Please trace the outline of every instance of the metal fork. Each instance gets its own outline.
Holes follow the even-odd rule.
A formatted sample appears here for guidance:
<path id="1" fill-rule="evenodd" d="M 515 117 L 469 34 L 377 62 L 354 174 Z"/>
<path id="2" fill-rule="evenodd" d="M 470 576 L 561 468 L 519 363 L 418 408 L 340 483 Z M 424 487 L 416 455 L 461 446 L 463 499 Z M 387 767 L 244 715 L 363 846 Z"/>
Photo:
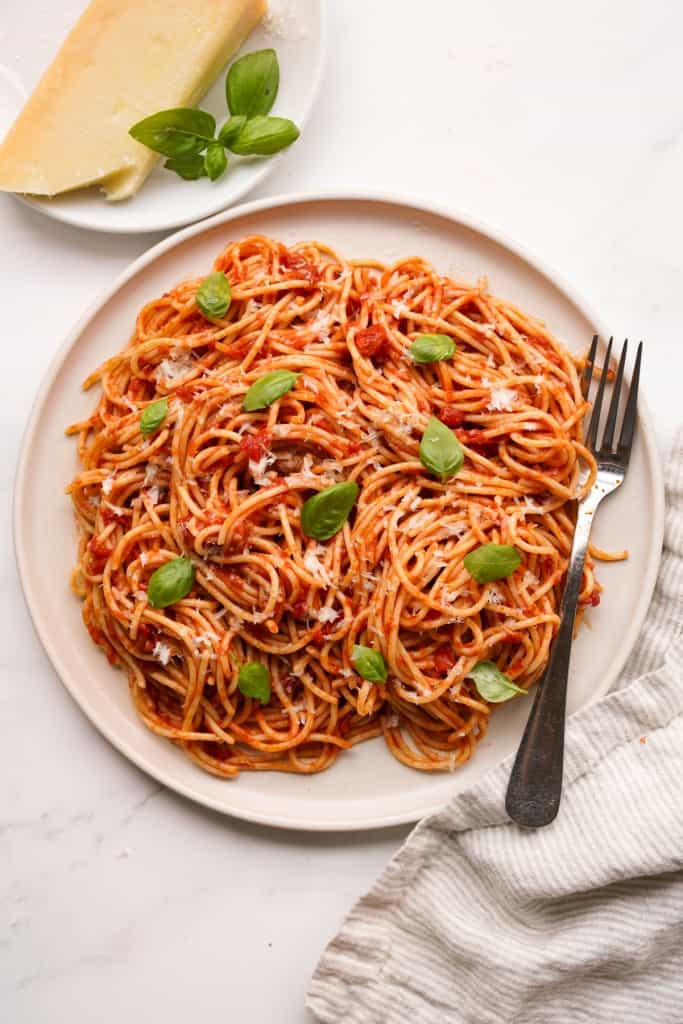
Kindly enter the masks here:
<path id="1" fill-rule="evenodd" d="M 560 626 L 552 647 L 546 672 L 538 688 L 512 771 L 506 796 L 506 809 L 510 817 L 520 825 L 531 828 L 543 827 L 553 821 L 558 812 L 561 797 L 562 783 L 567 682 L 576 611 L 585 559 L 594 513 L 601 500 L 621 485 L 627 472 L 635 430 L 642 341 L 638 347 L 618 443 L 614 449 L 614 437 L 622 389 L 628 341 L 623 344 L 601 445 L 597 441 L 612 346 L 611 338 L 605 356 L 585 443 L 595 455 L 598 469 L 595 483 L 578 505 L 575 531 L 568 563 L 566 582 L 559 610 Z M 588 397 L 594 369 L 598 340 L 596 335 L 593 340 L 582 378 L 582 392 Z"/>

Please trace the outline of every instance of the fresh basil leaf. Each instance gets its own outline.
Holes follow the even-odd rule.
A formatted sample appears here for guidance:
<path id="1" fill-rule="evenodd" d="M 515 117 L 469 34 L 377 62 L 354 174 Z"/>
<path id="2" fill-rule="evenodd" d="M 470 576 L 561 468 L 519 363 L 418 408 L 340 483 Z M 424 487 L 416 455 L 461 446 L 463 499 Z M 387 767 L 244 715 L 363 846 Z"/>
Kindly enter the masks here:
<path id="1" fill-rule="evenodd" d="M 419 446 L 419 457 L 424 467 L 444 480 L 458 473 L 464 461 L 464 452 L 458 439 L 452 431 L 438 419 L 431 417 L 428 423 Z"/>
<path id="2" fill-rule="evenodd" d="M 147 590 L 147 597 L 150 605 L 155 608 L 164 608 L 181 600 L 189 593 L 193 585 L 195 576 L 195 569 L 191 559 L 184 557 L 178 557 L 167 562 L 156 570 L 149 579 Z"/>
<path id="3" fill-rule="evenodd" d="M 301 511 L 301 526 L 304 535 L 323 541 L 331 538 L 343 527 L 354 505 L 359 492 L 359 486 L 351 480 L 332 485 L 308 499 L 304 504 Z"/>
<path id="4" fill-rule="evenodd" d="M 229 117 L 220 130 L 218 136 L 218 142 L 225 147 L 230 148 L 231 144 L 236 140 L 246 124 L 247 119 L 243 114 Z"/>
<path id="5" fill-rule="evenodd" d="M 212 143 L 207 148 L 204 158 L 204 168 L 208 177 L 213 181 L 220 177 L 225 171 L 228 165 L 228 158 L 224 148 L 220 143 Z"/>
<path id="6" fill-rule="evenodd" d="M 452 338 L 443 334 L 424 334 L 416 338 L 407 351 L 415 363 L 427 364 L 449 359 L 454 355 L 456 347 Z"/>
<path id="7" fill-rule="evenodd" d="M 250 386 L 244 397 L 242 405 L 243 410 L 249 412 L 266 408 L 293 388 L 297 380 L 297 374 L 288 370 L 276 370 L 262 376 Z"/>
<path id="8" fill-rule="evenodd" d="M 226 98 L 229 110 L 234 115 L 243 115 L 248 118 L 268 114 L 274 104 L 279 85 L 279 64 L 275 49 L 264 49 L 246 54 L 234 62 L 228 72 L 226 79 Z"/>
<path id="9" fill-rule="evenodd" d="M 386 663 L 381 653 L 375 649 L 362 645 L 353 645 L 351 660 L 357 673 L 365 680 L 380 683 L 386 681 L 388 674 Z"/>
<path id="10" fill-rule="evenodd" d="M 158 112 L 134 124 L 129 130 L 129 134 L 135 139 L 154 151 L 170 157 L 176 157 L 200 153 L 213 138 L 216 126 L 214 117 L 207 112 L 193 108 L 175 108 Z"/>
<path id="11" fill-rule="evenodd" d="M 241 155 L 272 155 L 292 144 L 298 138 L 300 133 L 298 128 L 291 120 L 277 117 L 266 117 L 258 116 L 247 121 L 246 125 L 236 140 L 231 143 L 229 147 L 234 153 Z"/>
<path id="12" fill-rule="evenodd" d="M 243 695 L 260 700 L 262 705 L 268 704 L 271 694 L 271 685 L 270 674 L 266 666 L 259 662 L 249 662 L 241 665 L 238 675 L 238 688 Z"/>
<path id="13" fill-rule="evenodd" d="M 497 703 L 507 701 L 517 693 L 526 694 L 527 691 L 515 685 L 498 667 L 493 661 L 479 661 L 467 674 L 474 680 L 477 691 L 482 698 L 491 703 Z"/>
<path id="14" fill-rule="evenodd" d="M 170 158 L 164 162 L 164 168 L 173 171 L 185 180 L 196 180 L 205 176 L 204 157 L 200 154 L 186 154 L 188 155 Z"/>
<path id="15" fill-rule="evenodd" d="M 230 307 L 232 298 L 231 287 L 226 275 L 220 270 L 207 276 L 195 295 L 197 306 L 207 317 L 216 318 L 221 318 L 227 313 Z"/>
<path id="16" fill-rule="evenodd" d="M 157 431 L 165 420 L 168 410 L 168 398 L 162 398 L 145 407 L 140 417 L 140 429 L 142 434 L 146 436 Z"/>
<path id="17" fill-rule="evenodd" d="M 521 562 L 521 556 L 514 546 L 490 543 L 480 546 L 465 556 L 463 563 L 466 569 L 475 580 L 480 583 L 486 583 L 508 577 L 517 569 Z"/>

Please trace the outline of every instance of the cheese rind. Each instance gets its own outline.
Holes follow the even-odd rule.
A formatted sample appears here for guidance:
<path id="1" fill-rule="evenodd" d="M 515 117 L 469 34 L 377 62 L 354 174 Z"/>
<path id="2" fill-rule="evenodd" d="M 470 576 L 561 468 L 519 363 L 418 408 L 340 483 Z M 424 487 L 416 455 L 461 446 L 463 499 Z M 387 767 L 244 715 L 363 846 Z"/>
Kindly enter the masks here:
<path id="1" fill-rule="evenodd" d="M 159 157 L 127 134 L 132 124 L 162 109 L 195 105 L 264 14 L 267 0 L 164 0 L 93 0 L 72 30 L 0 146 L 0 190 L 48 196 L 99 183 L 110 200 L 122 200 L 136 193 Z"/>

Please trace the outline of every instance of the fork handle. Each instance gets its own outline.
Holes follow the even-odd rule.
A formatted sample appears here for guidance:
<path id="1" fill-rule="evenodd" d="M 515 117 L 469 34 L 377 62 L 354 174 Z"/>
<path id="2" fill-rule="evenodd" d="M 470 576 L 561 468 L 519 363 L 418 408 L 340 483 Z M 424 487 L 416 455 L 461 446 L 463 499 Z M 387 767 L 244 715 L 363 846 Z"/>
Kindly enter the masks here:
<path id="1" fill-rule="evenodd" d="M 554 641 L 546 671 L 537 691 L 511 774 L 506 797 L 506 810 L 510 817 L 521 826 L 536 828 L 550 824 L 557 814 L 561 797 L 562 783 L 567 682 L 576 611 L 594 509 L 579 505 L 576 526 L 568 564 L 566 582 L 560 606 L 560 626 Z"/>

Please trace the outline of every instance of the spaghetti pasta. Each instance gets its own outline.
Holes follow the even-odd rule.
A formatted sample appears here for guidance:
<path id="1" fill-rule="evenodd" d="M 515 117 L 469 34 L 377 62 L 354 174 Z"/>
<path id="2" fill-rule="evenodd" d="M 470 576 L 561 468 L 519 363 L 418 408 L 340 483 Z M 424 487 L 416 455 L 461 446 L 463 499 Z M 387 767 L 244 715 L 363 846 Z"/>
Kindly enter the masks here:
<path id="1" fill-rule="evenodd" d="M 84 383 L 101 383 L 101 398 L 89 419 L 68 428 L 77 435 L 81 469 L 69 487 L 78 523 L 79 551 L 73 582 L 91 638 L 127 673 L 132 700 L 145 726 L 178 744 L 202 769 L 227 778 L 243 770 L 320 771 L 357 742 L 382 735 L 393 756 L 418 770 L 450 770 L 468 759 L 485 733 L 493 705 L 481 698 L 469 673 L 480 661 L 490 661 L 523 689 L 540 679 L 548 658 L 573 529 L 572 500 L 594 480 L 595 462 L 580 440 L 585 410 L 576 361 L 539 321 L 489 294 L 485 281 L 470 286 L 444 277 L 421 258 L 404 259 L 387 268 L 374 260 L 344 260 L 319 242 L 288 246 L 258 235 L 230 243 L 214 263 L 231 284 L 232 300 L 223 318 L 203 314 L 194 300 L 202 279 L 186 280 L 141 310 L 130 342 Z M 303 532 L 300 512 L 306 499 L 343 480 L 360 488 L 352 511 L 336 534 L 321 542 Z M 443 479 L 427 471 L 419 457 L 420 439 L 433 416 L 455 433 L 465 458 L 457 474 Z M 166 607 L 153 607 L 147 590 L 151 574 L 179 555 L 192 560 L 195 577 L 187 595 Z M 522 562 L 508 577 L 479 584 L 462 563 L 466 555 L 487 542 L 514 546 Z M 253 412 L 242 408 L 247 389 L 274 370 L 296 373 L 281 396 Z M 419 364 L 407 350 L 424 333 L 444 334 L 456 344 L 452 358 Z M 267 702 L 246 695 L 239 687 L 239 668 L 255 661 L 266 667 L 271 686 Z M 365 679 L 354 670 L 353 649 L 358 644 L 381 653 L 388 672 L 385 682 Z M 589 556 L 584 573 L 581 604 L 597 604 L 600 592 Z M 141 431 L 141 413 L 166 397 L 147 417 L 153 429 Z"/>

